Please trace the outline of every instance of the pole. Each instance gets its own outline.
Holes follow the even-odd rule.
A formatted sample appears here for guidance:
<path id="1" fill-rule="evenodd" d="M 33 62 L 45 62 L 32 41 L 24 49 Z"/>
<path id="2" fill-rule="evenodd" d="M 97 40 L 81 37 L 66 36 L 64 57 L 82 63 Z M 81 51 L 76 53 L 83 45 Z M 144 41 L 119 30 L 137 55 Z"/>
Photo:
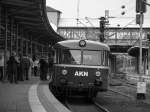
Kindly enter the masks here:
<path id="1" fill-rule="evenodd" d="M 143 19 L 143 14 L 141 11 L 140 16 L 140 30 L 139 45 L 140 49 L 139 64 L 139 80 L 137 84 L 137 99 L 145 99 L 146 88 L 146 84 L 142 77 L 142 33 Z"/>
<path id="2" fill-rule="evenodd" d="M 141 82 L 142 69 L 142 34 L 143 30 L 142 32 L 143 20 L 143 13 L 140 13 L 140 35 L 139 42 L 140 52 L 139 65 L 139 70 L 140 80 Z"/>

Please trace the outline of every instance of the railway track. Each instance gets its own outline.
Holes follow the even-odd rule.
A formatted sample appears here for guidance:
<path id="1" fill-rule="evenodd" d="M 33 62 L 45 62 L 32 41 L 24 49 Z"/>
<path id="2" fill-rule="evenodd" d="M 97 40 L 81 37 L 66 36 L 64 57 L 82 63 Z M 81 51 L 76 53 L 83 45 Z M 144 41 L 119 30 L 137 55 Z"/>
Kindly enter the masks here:
<path id="1" fill-rule="evenodd" d="M 99 96 L 92 100 L 90 100 L 79 98 L 70 99 L 65 100 L 65 101 L 64 105 L 72 112 L 121 112 L 119 111 L 126 112 L 132 112 L 134 109 L 137 112 L 142 112 L 144 111 L 140 111 L 144 109 L 145 110 L 144 112 L 149 112 L 150 108 L 149 107 L 149 103 L 148 103 L 144 101 L 140 101 L 136 100 L 136 97 L 134 96 L 136 94 L 136 86 L 132 84 L 126 83 L 122 81 L 121 80 L 122 84 L 119 86 L 112 86 L 112 88 L 109 88 L 108 92 L 100 93 L 97 95 Z M 131 94 L 129 93 L 133 93 Z M 134 93 L 134 95 L 133 94 Z"/>
<path id="2" fill-rule="evenodd" d="M 109 91 L 116 93 L 129 98 L 132 100 L 136 100 L 134 99 L 136 98 L 131 95 L 118 91 L 113 89 L 109 89 Z"/>
<path id="3" fill-rule="evenodd" d="M 132 88 L 137 89 L 137 84 L 136 83 L 132 83 L 126 80 L 118 79 L 113 79 L 119 81 L 122 85 L 123 86 L 127 86 Z M 150 88 L 147 87 L 146 89 L 149 94 L 150 92 Z"/>
<path id="4" fill-rule="evenodd" d="M 100 105 L 98 102 L 94 101 L 94 103 L 98 108 L 104 112 L 110 112 L 108 109 Z"/>
<path id="5" fill-rule="evenodd" d="M 122 84 L 119 88 L 119 85 L 117 88 L 117 85 L 115 89 L 115 86 L 113 89 L 113 87 L 108 90 L 111 91 L 115 93 L 117 93 L 123 96 L 130 98 L 132 100 L 138 101 L 136 98 L 137 87 L 135 83 L 134 84 L 130 82 L 125 80 L 119 79 L 119 80 Z M 150 88 L 147 87 L 146 90 L 147 91 L 146 94 L 146 99 L 145 100 L 141 100 L 142 103 L 146 104 L 150 104 L 149 98 L 150 100 L 150 93 L 149 95 L 150 91 Z"/>
<path id="6" fill-rule="evenodd" d="M 89 100 L 85 99 L 83 100 L 82 98 L 82 102 L 79 98 L 78 100 L 76 99 L 75 101 L 71 100 L 72 101 L 66 100 L 65 102 L 65 106 L 72 112 L 111 112 L 109 110 L 101 105 L 93 99 L 94 100 Z"/>

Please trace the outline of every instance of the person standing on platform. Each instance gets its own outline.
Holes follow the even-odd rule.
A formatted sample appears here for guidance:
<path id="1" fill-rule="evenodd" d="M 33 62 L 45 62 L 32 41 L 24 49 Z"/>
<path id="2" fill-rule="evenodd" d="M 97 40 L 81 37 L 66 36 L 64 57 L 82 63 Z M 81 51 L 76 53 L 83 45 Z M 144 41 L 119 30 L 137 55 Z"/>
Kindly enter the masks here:
<path id="1" fill-rule="evenodd" d="M 40 67 L 40 79 L 43 80 L 44 80 L 43 75 L 44 63 L 44 59 L 40 59 L 39 61 Z"/>
<path id="2" fill-rule="evenodd" d="M 18 76 L 20 81 L 24 81 L 23 73 L 22 66 L 22 55 L 21 57 L 20 55 L 19 60 L 18 72 Z"/>
<path id="3" fill-rule="evenodd" d="M 48 70 L 49 70 L 48 59 L 45 59 L 44 62 L 45 62 L 44 67 L 44 71 L 43 69 L 44 73 L 43 79 L 46 80 L 47 80 Z"/>
<path id="4" fill-rule="evenodd" d="M 0 58 L 0 81 L 4 80 L 3 79 L 3 77 L 4 73 L 3 75 L 4 70 L 3 72 L 4 66 L 4 57 L 1 53 Z"/>
<path id="5" fill-rule="evenodd" d="M 24 81 L 23 70 L 22 71 L 23 67 L 23 60 L 22 62 L 23 56 L 22 55 L 18 56 L 20 57 L 19 60 L 20 61 L 18 69 L 19 69 L 18 74 L 19 75 L 19 79 L 20 81 Z"/>
<path id="6" fill-rule="evenodd" d="M 33 61 L 30 55 L 29 58 L 30 64 L 28 73 L 29 75 L 29 79 L 31 79 L 32 73 Z"/>
<path id="7" fill-rule="evenodd" d="M 19 82 L 20 78 L 20 60 L 19 56 L 15 56 L 15 60 L 17 61 L 17 79 Z"/>
<path id="8" fill-rule="evenodd" d="M 52 55 L 49 59 L 49 70 L 50 80 L 52 78 L 53 70 L 53 58 Z"/>
<path id="9" fill-rule="evenodd" d="M 9 60 L 7 62 L 7 66 L 9 78 L 10 83 L 14 83 L 12 82 L 18 83 L 17 80 L 17 69 L 18 63 L 15 57 L 16 55 L 15 51 L 14 53 L 13 51 L 12 56 L 10 56 Z"/>
<path id="10" fill-rule="evenodd" d="M 29 72 L 30 63 L 29 59 L 27 55 L 23 56 L 23 58 L 21 60 L 21 64 L 23 76 L 25 79 L 25 80 L 29 80 L 29 76 L 28 72 Z"/>
<path id="11" fill-rule="evenodd" d="M 48 63 L 43 59 L 40 59 L 39 64 L 40 62 L 40 79 L 43 80 L 47 80 L 48 67 Z"/>
<path id="12" fill-rule="evenodd" d="M 34 72 L 34 76 L 37 76 L 39 63 L 39 60 L 36 58 L 33 63 Z"/>

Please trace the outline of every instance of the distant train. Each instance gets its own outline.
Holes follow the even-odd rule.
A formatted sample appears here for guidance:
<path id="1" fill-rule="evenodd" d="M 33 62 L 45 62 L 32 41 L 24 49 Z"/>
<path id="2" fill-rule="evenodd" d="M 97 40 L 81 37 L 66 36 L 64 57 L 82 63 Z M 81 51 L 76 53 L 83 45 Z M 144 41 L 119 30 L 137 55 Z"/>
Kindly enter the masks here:
<path id="1" fill-rule="evenodd" d="M 110 48 L 105 44 L 100 42 L 87 40 L 66 40 L 57 43 L 54 46 L 55 51 L 54 62 L 54 72 L 52 76 L 52 80 L 49 85 L 52 92 L 57 96 L 66 96 L 83 95 L 89 97 L 95 97 L 98 91 L 107 91 L 108 83 L 109 69 L 109 56 Z"/>

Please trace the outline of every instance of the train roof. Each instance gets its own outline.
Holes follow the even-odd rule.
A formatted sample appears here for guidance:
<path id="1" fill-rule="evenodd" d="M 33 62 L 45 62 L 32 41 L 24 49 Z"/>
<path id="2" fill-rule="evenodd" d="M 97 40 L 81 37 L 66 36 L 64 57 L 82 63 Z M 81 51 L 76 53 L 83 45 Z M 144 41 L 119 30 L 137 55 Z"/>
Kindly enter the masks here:
<path id="1" fill-rule="evenodd" d="M 86 43 L 86 47 L 81 47 L 79 44 L 79 42 L 82 40 L 64 40 L 66 41 L 61 41 L 55 44 L 54 48 L 57 48 L 61 47 L 59 48 L 70 49 L 80 49 L 95 50 L 103 50 L 110 51 L 110 49 L 108 45 L 97 41 L 85 40 L 84 40 Z"/>

